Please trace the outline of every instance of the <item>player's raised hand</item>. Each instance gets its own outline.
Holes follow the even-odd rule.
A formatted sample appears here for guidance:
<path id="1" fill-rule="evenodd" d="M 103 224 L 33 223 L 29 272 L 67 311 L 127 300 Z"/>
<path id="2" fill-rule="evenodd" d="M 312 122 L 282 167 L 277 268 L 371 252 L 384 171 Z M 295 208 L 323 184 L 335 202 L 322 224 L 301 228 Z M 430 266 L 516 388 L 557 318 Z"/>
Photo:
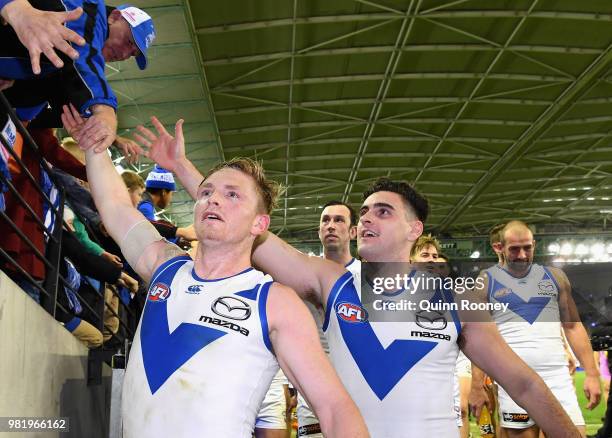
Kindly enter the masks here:
<path id="1" fill-rule="evenodd" d="M 78 8 L 71 11 L 61 12 L 44 11 L 36 9 L 29 4 L 27 0 L 14 0 L 5 6 L 1 13 L 3 18 L 12 26 L 21 42 L 29 51 L 33 74 L 39 74 L 41 70 L 40 65 L 40 55 L 44 54 L 57 68 L 61 68 L 64 64 L 55 51 L 56 49 L 64 53 L 74 60 L 78 58 L 78 52 L 68 43 L 74 43 L 81 46 L 85 44 L 85 40 L 78 34 L 64 26 L 65 22 L 76 20 L 82 15 L 84 9 Z"/>
<path id="2" fill-rule="evenodd" d="M 165 128 L 157 118 L 153 116 L 151 121 L 157 132 L 157 135 L 147 128 L 141 125 L 137 127 L 138 131 L 143 135 L 134 134 L 134 138 L 147 150 L 146 156 L 162 167 L 170 171 L 175 171 L 176 165 L 179 161 L 185 159 L 185 149 L 183 132 L 182 128 L 183 124 L 183 119 L 178 120 L 175 125 L 175 136 L 170 135 Z"/>

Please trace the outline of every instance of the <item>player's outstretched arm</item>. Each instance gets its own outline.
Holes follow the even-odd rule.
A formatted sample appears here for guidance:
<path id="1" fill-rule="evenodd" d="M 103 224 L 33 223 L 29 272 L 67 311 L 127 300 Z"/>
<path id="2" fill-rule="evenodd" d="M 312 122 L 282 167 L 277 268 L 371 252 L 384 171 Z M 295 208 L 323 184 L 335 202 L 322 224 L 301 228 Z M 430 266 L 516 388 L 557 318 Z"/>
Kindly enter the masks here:
<path id="1" fill-rule="evenodd" d="M 493 322 L 467 322 L 463 324 L 461 345 L 463 351 L 469 359 L 501 385 L 516 402 L 526 410 L 536 423 L 546 435 L 560 438 L 581 437 L 580 433 L 552 393 L 541 378 L 516 355 L 504 341 Z"/>
<path id="2" fill-rule="evenodd" d="M 76 20 L 82 15 L 84 9 L 80 8 L 65 12 L 55 12 L 38 10 L 31 6 L 27 0 L 0 1 L 0 14 L 5 21 L 12 26 L 21 42 L 29 51 L 33 73 L 40 74 L 40 57 L 43 53 L 58 69 L 65 65 L 55 52 L 54 48 L 64 53 L 74 60 L 78 58 L 78 52 L 68 43 L 71 42 L 83 46 L 85 42 L 84 38 L 73 31 L 64 26 L 65 22 Z"/>
<path id="3" fill-rule="evenodd" d="M 157 132 L 157 134 L 140 124 L 137 128 L 141 134 L 134 134 L 134 138 L 140 143 L 146 152 L 146 156 L 162 167 L 170 171 L 176 175 L 184 187 L 193 199 L 197 201 L 197 190 L 203 179 L 203 176 L 191 162 L 187 159 L 185 151 L 184 137 L 182 128 L 184 121 L 181 119 L 176 122 L 175 127 L 175 136 L 171 135 L 154 115 L 151 121 Z"/>
<path id="4" fill-rule="evenodd" d="M 156 230 L 132 204 L 126 187 L 116 170 L 109 155 L 106 151 L 99 153 L 89 148 L 86 152 L 86 169 L 92 195 L 106 229 L 111 236 L 119 245 L 128 262 L 144 280 L 148 281 L 157 266 L 175 255 L 184 254 L 179 248 L 164 241 Z M 70 109 L 65 106 L 62 120 L 66 129 L 71 133 L 75 132 L 84 122 L 75 108 L 71 105 Z"/>
<path id="5" fill-rule="evenodd" d="M 309 311 L 292 289 L 274 282 L 270 289 L 266 307 L 268 318 L 270 339 L 277 358 L 285 374 L 298 390 L 307 400 L 319 419 L 323 434 L 330 438 L 347 438 L 368 437 L 367 427 L 357 407 L 346 391 L 322 349 L 315 323 Z"/>
<path id="6" fill-rule="evenodd" d="M 300 297 L 321 305 L 326 305 L 327 297 L 334 284 L 346 271 L 342 266 L 336 263 L 319 257 L 311 256 L 302 253 L 272 233 L 268 232 L 256 239 L 255 248 L 252 255 L 253 263 L 264 271 L 268 273 L 280 282 L 287 285 L 296 291 Z"/>
<path id="7" fill-rule="evenodd" d="M 571 285 L 568 278 L 562 270 L 557 268 L 550 268 L 553 275 L 559 286 L 559 296 L 558 298 L 561 322 L 568 342 L 571 348 L 584 370 L 586 375 L 583 386 L 586 397 L 589 401 L 587 408 L 592 410 L 599 404 L 601 397 L 600 375 L 595 362 L 592 347 L 587 333 L 582 323 L 571 293 Z"/>

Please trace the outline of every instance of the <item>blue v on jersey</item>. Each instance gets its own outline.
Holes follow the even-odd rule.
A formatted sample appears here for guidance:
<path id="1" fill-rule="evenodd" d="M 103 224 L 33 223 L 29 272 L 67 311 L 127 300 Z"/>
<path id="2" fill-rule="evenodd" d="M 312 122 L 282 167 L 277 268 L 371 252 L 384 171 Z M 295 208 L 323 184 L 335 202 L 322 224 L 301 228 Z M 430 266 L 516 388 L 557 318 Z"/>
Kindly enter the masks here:
<path id="1" fill-rule="evenodd" d="M 160 266 L 152 277 L 146 303 L 129 359 L 123 387 L 122 402 L 124 438 L 159 437 L 181 437 L 250 438 L 258 411 L 273 378 L 279 368 L 269 340 L 266 312 L 266 301 L 272 278 L 251 268 L 236 275 L 219 280 L 203 280 L 196 275 L 191 257 L 181 256 L 172 259 Z"/>
<path id="2" fill-rule="evenodd" d="M 358 275 L 346 272 L 335 284 L 328 298 L 323 329 L 329 344 L 329 357 L 342 382 L 362 413 L 372 438 L 441 437 L 457 437 L 458 433 L 453 406 L 453 378 L 456 360 L 459 351 L 457 341 L 461 327 L 456 312 L 442 312 L 432 319 L 429 315 L 419 320 L 419 312 L 407 312 L 405 320 L 393 322 L 372 322 L 367 319 L 367 313 L 361 304 L 361 283 Z M 449 291 L 437 291 L 433 292 L 417 291 L 421 299 L 449 302 L 453 299 Z M 405 292 L 395 295 L 394 299 L 402 299 Z"/>

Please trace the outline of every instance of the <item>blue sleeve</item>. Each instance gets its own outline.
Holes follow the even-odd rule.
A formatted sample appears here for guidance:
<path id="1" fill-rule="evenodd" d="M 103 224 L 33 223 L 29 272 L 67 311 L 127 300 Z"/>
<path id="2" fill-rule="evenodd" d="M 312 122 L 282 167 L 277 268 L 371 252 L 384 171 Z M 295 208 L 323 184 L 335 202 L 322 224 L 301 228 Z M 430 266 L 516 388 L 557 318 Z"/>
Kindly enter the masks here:
<path id="1" fill-rule="evenodd" d="M 0 0 L 0 11 L 9 3 L 13 1 L 14 0 Z"/>
<path id="2" fill-rule="evenodd" d="M 108 32 L 108 25 L 105 7 L 103 2 L 99 0 L 94 3 L 86 2 L 82 4 L 84 12 L 79 19 L 66 24 L 66 26 L 83 37 L 87 43 L 83 46 L 74 46 L 80 56 L 74 63 L 75 71 L 68 79 L 67 83 L 73 82 L 72 86 L 77 85 L 80 90 L 76 96 L 70 100 L 76 103 L 81 113 L 90 116 L 89 109 L 92 105 L 101 104 L 117 108 L 117 99 L 105 77 L 105 62 L 102 52 Z"/>
<path id="3" fill-rule="evenodd" d="M 138 205 L 137 209 L 149 220 L 155 220 L 155 212 L 153 206 L 150 202 L 142 202 Z"/>

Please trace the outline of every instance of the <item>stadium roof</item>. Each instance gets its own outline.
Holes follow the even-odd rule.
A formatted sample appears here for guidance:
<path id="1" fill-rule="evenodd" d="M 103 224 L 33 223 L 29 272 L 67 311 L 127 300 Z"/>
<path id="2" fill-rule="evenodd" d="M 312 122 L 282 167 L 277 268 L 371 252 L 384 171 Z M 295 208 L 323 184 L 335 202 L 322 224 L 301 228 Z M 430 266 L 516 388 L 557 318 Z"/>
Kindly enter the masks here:
<path id="1" fill-rule="evenodd" d="M 378 0 L 262 0 L 243 2 L 141 0 L 133 2 L 153 15 L 158 31 L 148 70 L 140 72 L 132 61 L 108 67 L 112 85 L 119 96 L 120 133 L 126 133 L 155 113 L 169 126 L 179 118 L 185 118 L 188 156 L 203 169 L 224 158 L 248 156 L 262 161 L 268 173 L 288 188 L 273 216 L 273 230 L 291 238 L 311 238 L 324 202 L 337 198 L 359 206 L 364 187 L 381 175 L 410 181 L 431 200 L 431 212 L 427 229 L 454 234 L 481 232 L 495 223 L 511 219 L 579 228 L 586 226 L 600 227 L 612 211 L 612 3 L 598 0 Z M 170 216 L 183 225 L 191 220 L 192 204 L 183 190 L 176 195 Z"/>

